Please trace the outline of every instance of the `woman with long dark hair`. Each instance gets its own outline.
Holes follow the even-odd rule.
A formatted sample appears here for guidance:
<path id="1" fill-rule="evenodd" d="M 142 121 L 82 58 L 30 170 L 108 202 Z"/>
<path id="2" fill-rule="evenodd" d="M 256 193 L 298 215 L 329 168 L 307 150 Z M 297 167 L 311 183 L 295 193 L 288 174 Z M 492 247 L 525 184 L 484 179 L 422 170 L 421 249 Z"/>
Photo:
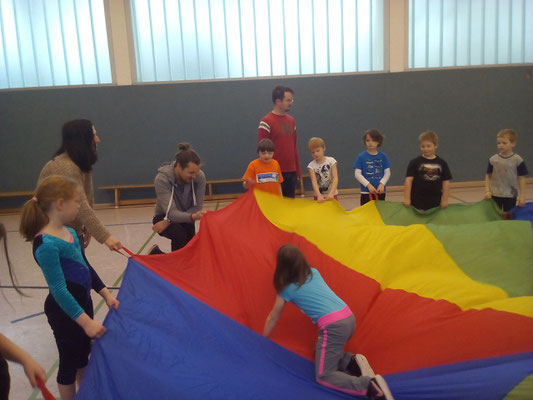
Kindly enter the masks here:
<path id="1" fill-rule="evenodd" d="M 108 231 L 96 216 L 92 207 L 94 203 L 92 176 L 92 169 L 97 160 L 97 145 L 100 141 L 93 123 L 86 119 L 77 119 L 65 123 L 62 128 L 62 141 L 61 145 L 52 158 L 43 168 L 38 179 L 38 183 L 50 175 L 59 175 L 75 181 L 80 186 L 81 200 L 80 210 L 76 218 L 70 226 L 75 229 L 78 236 L 83 237 L 84 247 L 87 247 L 92 236 L 100 243 L 104 244 L 111 250 L 117 250 L 122 248 L 121 242 Z"/>

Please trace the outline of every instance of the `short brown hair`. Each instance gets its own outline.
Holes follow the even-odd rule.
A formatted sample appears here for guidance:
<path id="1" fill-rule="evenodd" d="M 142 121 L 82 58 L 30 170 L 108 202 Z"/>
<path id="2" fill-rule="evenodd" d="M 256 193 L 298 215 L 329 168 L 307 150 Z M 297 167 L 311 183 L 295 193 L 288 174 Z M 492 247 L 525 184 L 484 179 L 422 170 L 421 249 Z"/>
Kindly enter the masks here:
<path id="1" fill-rule="evenodd" d="M 283 86 L 277 86 L 273 89 L 272 96 L 272 101 L 275 105 L 277 99 L 283 101 L 286 92 L 287 93 L 288 92 L 294 95 L 294 91 L 291 88 Z"/>
<path id="2" fill-rule="evenodd" d="M 363 135 L 363 144 L 365 144 L 366 138 L 368 136 L 370 136 L 372 140 L 378 143 L 378 147 L 382 146 L 383 141 L 383 137 L 379 130 L 375 129 L 370 129 L 366 131 L 365 131 Z"/>
<path id="3" fill-rule="evenodd" d="M 516 143 L 517 137 L 517 135 L 515 131 L 511 129 L 506 128 L 498 132 L 497 137 L 498 138 L 507 137 L 511 143 Z"/>
<path id="4" fill-rule="evenodd" d="M 259 141 L 257 147 L 257 153 L 266 151 L 267 152 L 275 152 L 275 146 L 273 142 L 269 139 L 266 139 L 266 138 Z"/>
<path id="5" fill-rule="evenodd" d="M 423 131 L 419 136 L 419 142 L 425 141 L 429 141 L 433 143 L 434 145 L 438 145 L 438 136 L 435 132 L 431 131 Z"/>
<path id="6" fill-rule="evenodd" d="M 323 139 L 318 137 L 312 137 L 308 142 L 308 149 L 311 150 L 316 148 L 321 147 L 325 148 L 325 143 Z"/>

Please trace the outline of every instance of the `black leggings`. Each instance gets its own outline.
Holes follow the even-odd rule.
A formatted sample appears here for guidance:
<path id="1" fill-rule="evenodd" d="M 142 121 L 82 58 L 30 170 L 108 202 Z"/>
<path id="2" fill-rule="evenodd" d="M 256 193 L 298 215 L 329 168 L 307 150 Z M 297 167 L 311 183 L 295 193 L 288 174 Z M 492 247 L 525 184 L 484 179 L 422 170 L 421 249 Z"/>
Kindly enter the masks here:
<path id="1" fill-rule="evenodd" d="M 59 353 L 59 366 L 57 378 L 58 383 L 64 385 L 69 385 L 75 383 L 76 379 L 77 371 L 87 366 L 91 347 L 91 339 L 86 335 L 84 330 L 63 311 L 50 293 L 45 301 L 45 313 L 54 335 Z M 83 299 L 84 295 L 80 296 L 76 296 L 70 286 L 70 282 L 67 282 L 67 287 L 74 297 L 90 318 L 93 318 L 93 305 L 89 295 L 88 300 L 80 301 L 80 297 Z"/>

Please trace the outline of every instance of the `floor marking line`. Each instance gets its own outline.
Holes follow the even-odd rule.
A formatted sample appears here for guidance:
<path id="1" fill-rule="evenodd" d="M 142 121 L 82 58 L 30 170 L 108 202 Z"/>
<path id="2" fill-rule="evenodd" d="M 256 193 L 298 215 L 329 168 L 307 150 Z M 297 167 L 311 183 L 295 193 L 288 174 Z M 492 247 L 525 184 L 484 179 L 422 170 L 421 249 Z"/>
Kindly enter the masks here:
<path id="1" fill-rule="evenodd" d="M 460 198 L 456 196 L 449 195 L 450 198 L 457 200 L 463 203 L 471 203 L 467 201 Z"/>
<path id="2" fill-rule="evenodd" d="M 18 289 L 48 289 L 48 286 L 17 286 Z M 1 284 L 0 289 L 14 289 L 14 286 L 12 285 L 2 285 Z"/>
<path id="3" fill-rule="evenodd" d="M 28 319 L 42 315 L 45 312 L 38 312 L 40 313 L 36 313 L 32 314 L 10 321 L 10 323 L 14 324 Z M 19 289 L 44 289 L 48 290 L 50 288 L 46 287 L 19 287 Z M 120 289 L 120 286 L 114 286 L 112 287 L 108 287 L 108 289 L 112 290 L 116 290 Z M 13 286 L 3 286 L 0 288 L 7 288 L 14 289 Z"/>
<path id="4" fill-rule="evenodd" d="M 33 314 L 17 319 L 11 321 L 12 324 L 28 319 L 44 314 L 44 310 L 43 312 L 41 312 Z"/>
<path id="5" fill-rule="evenodd" d="M 49 287 L 47 286 L 17 286 L 18 289 L 49 289 Z M 0 285 L 0 289 L 12 289 L 16 288 L 12 285 L 2 285 L 1 287 Z M 117 290 L 115 289 L 120 289 L 120 286 L 112 286 L 106 288 L 111 289 Z"/>

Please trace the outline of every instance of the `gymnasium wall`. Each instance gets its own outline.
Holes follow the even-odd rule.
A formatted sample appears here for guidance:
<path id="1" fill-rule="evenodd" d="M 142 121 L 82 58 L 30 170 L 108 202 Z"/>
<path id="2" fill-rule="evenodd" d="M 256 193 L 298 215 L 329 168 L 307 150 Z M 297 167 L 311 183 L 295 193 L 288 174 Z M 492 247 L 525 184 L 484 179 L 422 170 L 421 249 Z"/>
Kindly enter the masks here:
<path id="1" fill-rule="evenodd" d="M 307 140 L 314 135 L 325 139 L 328 154 L 339 160 L 340 188 L 356 187 L 352 166 L 355 157 L 363 149 L 361 137 L 364 130 L 375 127 L 385 134 L 383 150 L 390 156 L 392 175 L 390 185 L 402 185 L 408 161 L 419 154 L 417 138 L 420 132 L 427 129 L 435 130 L 440 136 L 438 154 L 448 161 L 455 181 L 483 180 L 488 157 L 496 152 L 495 134 L 504 127 L 514 128 L 520 134 L 517 149 L 533 172 L 533 66 L 413 71 L 406 72 L 285 78 L 121 86 L 64 88 L 6 91 L 0 92 L 0 149 L 1 191 L 33 190 L 40 169 L 60 145 L 60 129 L 63 122 L 77 118 L 89 118 L 95 124 L 102 142 L 99 148 L 99 158 L 94 171 L 94 185 L 151 183 L 160 163 L 172 159 L 178 142 L 189 141 L 201 156 L 208 179 L 239 178 L 254 157 L 258 120 L 272 109 L 271 90 L 277 83 L 292 87 L 296 94 L 291 114 L 296 118 L 302 170 L 310 160 L 306 146 Z M 111 202 L 113 195 L 95 189 L 96 202 Z"/>

